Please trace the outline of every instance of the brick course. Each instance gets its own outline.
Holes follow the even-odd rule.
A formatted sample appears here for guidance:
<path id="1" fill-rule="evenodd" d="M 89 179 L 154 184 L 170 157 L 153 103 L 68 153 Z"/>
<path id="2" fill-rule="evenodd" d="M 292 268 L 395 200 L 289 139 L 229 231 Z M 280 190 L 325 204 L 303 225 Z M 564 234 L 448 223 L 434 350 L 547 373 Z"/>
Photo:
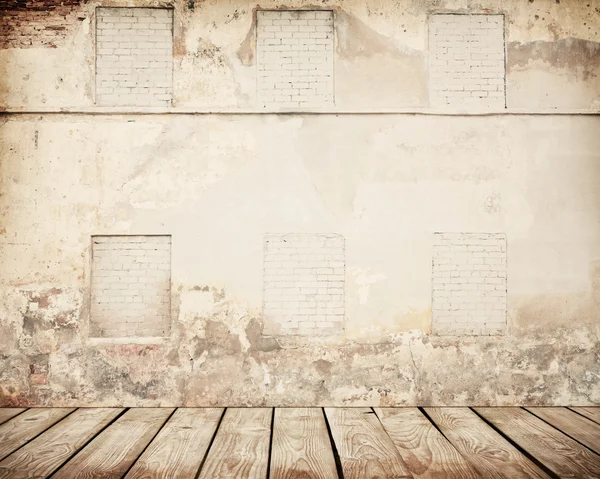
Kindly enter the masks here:
<path id="1" fill-rule="evenodd" d="M 343 236 L 335 234 L 270 234 L 265 236 L 264 259 L 264 334 L 299 335 L 323 335 L 342 334 L 344 327 L 345 242 Z"/>
<path id="2" fill-rule="evenodd" d="M 430 102 L 432 106 L 460 106 L 486 108 L 505 108 L 505 66 L 504 21 L 503 15 L 450 15 L 431 15 L 429 22 L 430 90 Z"/>
<path id="3" fill-rule="evenodd" d="M 98 8 L 96 37 L 97 45 L 96 74 L 96 87 L 97 103 L 101 105 L 146 106 L 170 106 L 172 97 L 173 43 L 172 36 L 173 11 L 169 9 L 149 8 Z"/>
<path id="4" fill-rule="evenodd" d="M 432 296 L 433 306 L 433 330 L 434 334 L 457 335 L 495 335 L 504 333 L 506 322 L 507 269 L 506 260 L 506 238 L 504 234 L 473 233 L 436 233 L 434 238 L 433 257 L 433 292 Z"/>
<path id="5" fill-rule="evenodd" d="M 15 0 L 0 0 L 0 49 L 15 48 L 38 48 L 43 47 L 54 48 L 62 45 L 66 38 L 79 24 L 77 16 L 81 9 L 79 0 L 51 0 L 37 1 Z"/>
<path id="6" fill-rule="evenodd" d="M 169 330 L 170 304 L 170 260 L 171 241 L 169 236 L 95 236 L 93 240 L 91 320 L 90 331 L 92 337 L 157 337 L 166 335 Z"/>
<path id="7" fill-rule="evenodd" d="M 258 75 L 258 99 L 265 108 L 288 108 L 321 107 L 333 104 L 333 46 L 334 42 L 333 23 L 333 11 L 258 11 L 257 16 L 257 53 Z"/>

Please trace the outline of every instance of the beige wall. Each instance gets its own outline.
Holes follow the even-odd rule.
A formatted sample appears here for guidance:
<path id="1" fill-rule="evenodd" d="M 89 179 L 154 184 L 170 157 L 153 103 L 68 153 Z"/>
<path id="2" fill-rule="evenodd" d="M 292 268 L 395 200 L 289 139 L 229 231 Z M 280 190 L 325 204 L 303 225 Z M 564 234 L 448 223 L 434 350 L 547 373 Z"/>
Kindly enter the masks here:
<path id="1" fill-rule="evenodd" d="M 600 80 L 599 15 L 596 2 L 538 0 L 534 2 L 506 1 L 470 2 L 466 1 L 426 2 L 411 0 L 368 3 L 353 0 L 341 3 L 330 1 L 320 3 L 319 8 L 333 9 L 335 16 L 335 110 L 344 111 L 419 110 L 428 109 L 428 15 L 439 13 L 484 13 L 505 15 L 505 31 L 507 55 L 507 106 L 510 111 L 598 111 Z M 258 5 L 241 0 L 215 3 L 196 1 L 193 11 L 182 1 L 174 2 L 174 103 L 175 107 L 206 110 L 257 109 L 255 16 Z M 1 49 L 0 57 L 0 105 L 14 109 L 91 108 L 94 104 L 94 55 L 95 6 L 159 6 L 161 2 L 141 1 L 107 1 L 102 3 L 90 2 L 76 9 L 77 14 L 64 21 L 52 48 Z M 283 6 L 276 2 L 261 3 L 259 8 L 316 8 L 311 5 L 297 1 Z M 13 30 L 25 31 L 27 21 Z"/>
<path id="2" fill-rule="evenodd" d="M 578 2 L 506 2 L 471 7 L 467 2 L 323 4 L 336 11 L 335 114 L 239 114 L 257 110 L 253 19 L 255 4 L 197 2 L 192 12 L 182 2 L 175 5 L 174 109 L 129 111 L 93 106 L 93 6 L 90 2 L 55 48 L 0 49 L 0 103 L 8 111 L 0 121 L 0 404 L 215 405 L 600 404 L 598 349 L 600 292 L 600 122 L 597 116 L 599 92 L 598 12 Z M 171 333 L 162 340 L 103 341 L 89 338 L 91 262 L 91 234 L 172 234 Z M 263 335 L 263 242 L 265 233 L 340 233 L 345 239 L 345 333 L 316 338 Z M 440 115 L 428 107 L 427 14 L 457 12 L 506 14 L 508 111 L 490 115 Z M 431 336 L 433 233 L 438 232 L 505 233 L 507 244 L 507 326 L 503 337 Z M 230 114 L 190 114 L 213 110 Z"/>

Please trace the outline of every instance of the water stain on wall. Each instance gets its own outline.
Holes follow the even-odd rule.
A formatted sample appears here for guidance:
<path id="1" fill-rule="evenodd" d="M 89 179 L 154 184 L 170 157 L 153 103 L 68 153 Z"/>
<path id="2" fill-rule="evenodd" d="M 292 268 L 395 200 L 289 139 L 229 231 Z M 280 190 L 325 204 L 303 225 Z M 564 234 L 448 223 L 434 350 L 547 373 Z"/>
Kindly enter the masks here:
<path id="1" fill-rule="evenodd" d="M 517 42 L 510 42 L 507 46 L 507 72 L 526 68 L 533 62 L 540 61 L 546 64 L 551 68 L 564 71 L 584 81 L 594 78 L 600 73 L 600 43 L 571 37 L 554 41 L 536 41 L 523 43 Z"/>
<path id="2" fill-rule="evenodd" d="M 383 107 L 388 108 L 394 105 L 426 105 L 428 96 L 427 89 L 428 83 L 426 57 L 423 52 L 402 45 L 376 31 L 354 15 L 339 8 L 335 13 L 336 50 L 337 55 L 336 70 L 336 98 L 341 103 L 353 101 L 374 107 Z M 355 91 L 360 91 L 362 95 L 356 96 Z M 379 88 L 372 88 L 376 83 Z"/>

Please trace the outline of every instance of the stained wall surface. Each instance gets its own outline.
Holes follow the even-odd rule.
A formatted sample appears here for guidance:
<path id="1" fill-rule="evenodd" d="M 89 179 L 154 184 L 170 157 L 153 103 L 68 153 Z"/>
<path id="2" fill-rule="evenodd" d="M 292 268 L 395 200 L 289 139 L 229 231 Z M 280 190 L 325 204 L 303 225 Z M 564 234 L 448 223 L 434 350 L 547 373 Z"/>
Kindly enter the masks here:
<path id="1" fill-rule="evenodd" d="M 246 1 L 157 3 L 137 1 L 57 5 L 50 0 L 27 9 L 10 1 L 0 1 L 0 203 L 0 405 L 234 406 L 600 404 L 600 46 L 600 3 L 569 1 L 324 2 L 317 7 L 300 2 L 253 4 Z M 98 101 L 96 7 L 166 8 L 173 23 L 172 103 L 161 106 L 125 106 Z M 502 16 L 505 40 L 505 102 L 434 102 L 431 98 L 432 58 L 429 46 L 429 16 L 457 14 Z M 315 45 L 333 44 L 333 101 L 299 106 L 261 101 L 256 45 L 258 9 L 333 11 L 333 25 L 309 25 L 310 19 L 279 14 L 270 27 L 299 27 L 272 32 L 278 46 L 303 30 Z M 136 255 L 111 256 L 107 292 L 118 287 L 122 310 L 135 311 L 146 281 L 162 270 L 159 290 L 149 293 L 145 311 L 160 303 L 155 330 L 136 332 L 146 324 L 141 316 L 130 331 L 117 314 L 102 318 L 111 334 L 100 334 L 93 316 L 99 257 L 94 257 L 93 238 L 169 238 L 170 250 L 136 248 Z M 499 53 L 482 48 L 468 80 L 481 80 Z M 309 43 L 278 51 L 278 68 L 295 63 Z M 445 84 L 479 92 L 462 74 Z M 122 54 L 152 58 L 141 41 Z M 134 95 L 165 95 L 122 84 Z M 463 42 L 478 29 L 470 24 L 469 33 L 442 42 Z M 461 73 L 462 58 L 452 58 L 452 71 Z M 304 82 L 290 73 L 295 90 Z"/>

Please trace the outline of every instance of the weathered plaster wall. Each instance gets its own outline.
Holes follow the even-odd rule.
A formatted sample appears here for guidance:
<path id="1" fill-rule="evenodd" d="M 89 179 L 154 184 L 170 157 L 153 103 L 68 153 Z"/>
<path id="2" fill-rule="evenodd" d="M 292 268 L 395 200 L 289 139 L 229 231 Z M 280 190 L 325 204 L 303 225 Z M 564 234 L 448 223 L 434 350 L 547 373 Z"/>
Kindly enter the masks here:
<path id="1" fill-rule="evenodd" d="M 40 45 L 41 32 L 31 26 L 35 22 L 10 2 L 0 2 L 0 21 L 6 23 L 9 40 L 0 41 L 0 106 L 11 109 L 83 108 L 94 106 L 94 51 L 95 7 L 100 6 L 174 6 L 174 107 L 206 110 L 225 109 L 258 109 L 256 90 L 256 9 L 331 8 L 335 14 L 335 111 L 419 110 L 428 108 L 428 15 L 438 13 L 488 13 L 505 15 L 507 62 L 507 106 L 509 110 L 532 111 L 599 111 L 600 105 L 597 93 L 600 89 L 600 4 L 596 1 L 563 0 L 503 1 L 429 1 L 373 2 L 325 0 L 316 5 L 298 0 L 283 4 L 270 0 L 259 5 L 243 0 L 216 2 L 179 0 L 167 4 L 156 1 L 128 0 L 128 1 L 87 2 L 61 15 L 59 7 L 49 10 L 48 25 L 59 40 Z M 20 38 L 28 35 L 33 38 L 31 48 Z"/>
<path id="2" fill-rule="evenodd" d="M 441 404 L 600 404 L 599 322 L 600 282 L 600 121 L 597 117 L 511 116 L 479 117 L 326 115 L 166 116 L 22 115 L 3 117 L 0 132 L 0 242 L 0 404 L 206 405 Z M 89 340 L 90 234 L 172 234 L 172 333 L 160 344 L 110 344 Z M 263 236 L 264 232 L 340 232 L 346 239 L 346 334 L 323 339 L 264 336 L 261 313 Z M 430 336 L 432 236 L 435 231 L 501 231 L 508 237 L 508 328 L 506 336 L 461 338 Z"/>
<path id="3" fill-rule="evenodd" d="M 43 13 L 31 14 L 22 2 L 0 1 L 0 26 L 9 25 L 0 37 L 0 108 L 7 111 L 0 119 L 0 405 L 329 405 L 600 404 L 600 117 L 591 113 L 600 111 L 600 6 L 597 1 L 559 0 L 344 2 L 249 3 L 245 0 L 156 2 L 133 0 L 55 4 L 50 0 L 28 4 Z M 172 234 L 171 335 L 161 341 L 140 340 L 106 341 L 90 338 L 91 234 Z M 345 239 L 345 332 L 331 337 L 280 337 L 263 334 L 263 238 L 272 233 L 340 233 Z M 255 22 L 257 8 L 329 8 L 335 11 L 335 107 L 319 115 L 257 114 Z M 148 114 L 94 105 L 95 7 L 100 6 L 168 6 L 174 8 L 174 105 Z M 505 14 L 507 114 L 481 116 L 429 114 L 427 14 L 455 12 Z M 447 337 L 431 335 L 433 236 L 434 232 L 483 232 L 507 235 L 508 325 L 503 337 Z"/>

